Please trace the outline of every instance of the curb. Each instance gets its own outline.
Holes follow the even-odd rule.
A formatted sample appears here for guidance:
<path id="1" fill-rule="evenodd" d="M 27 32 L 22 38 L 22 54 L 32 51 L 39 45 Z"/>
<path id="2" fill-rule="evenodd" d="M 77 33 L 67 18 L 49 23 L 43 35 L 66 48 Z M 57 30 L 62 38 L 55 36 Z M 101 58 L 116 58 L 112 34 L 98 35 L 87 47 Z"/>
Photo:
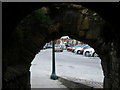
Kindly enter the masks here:
<path id="1" fill-rule="evenodd" d="M 72 90 L 76 88 L 81 88 L 93 90 L 95 89 L 99 90 L 97 89 L 102 90 L 103 90 L 103 86 L 102 83 L 90 81 L 82 79 L 78 79 L 72 78 L 68 77 L 70 78 L 66 77 L 59 77 L 58 79 L 61 83 L 62 81 L 62 84 L 66 86 L 68 88 L 72 89 Z"/>

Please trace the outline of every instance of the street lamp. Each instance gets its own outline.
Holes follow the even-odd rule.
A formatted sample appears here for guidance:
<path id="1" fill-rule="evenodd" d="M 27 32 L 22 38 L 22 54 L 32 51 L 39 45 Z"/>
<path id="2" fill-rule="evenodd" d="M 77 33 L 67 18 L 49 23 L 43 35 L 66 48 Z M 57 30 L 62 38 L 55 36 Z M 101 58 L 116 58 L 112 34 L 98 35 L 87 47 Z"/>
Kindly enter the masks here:
<path id="1" fill-rule="evenodd" d="M 50 78 L 54 80 L 58 79 L 58 76 L 56 75 L 55 68 L 55 41 L 53 39 L 52 46 L 52 73 L 50 77 Z"/>

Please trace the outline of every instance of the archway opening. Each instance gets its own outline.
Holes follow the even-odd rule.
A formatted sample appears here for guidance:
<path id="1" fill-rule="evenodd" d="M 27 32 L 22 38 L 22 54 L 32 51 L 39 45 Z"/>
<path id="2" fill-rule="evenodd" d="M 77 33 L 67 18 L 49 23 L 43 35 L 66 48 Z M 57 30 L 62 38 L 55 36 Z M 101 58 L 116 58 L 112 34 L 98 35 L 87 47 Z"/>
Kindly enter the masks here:
<path id="1" fill-rule="evenodd" d="M 54 11 L 50 11 L 51 8 L 47 7 L 43 7 L 40 9 L 34 11 L 24 19 L 21 21 L 22 22 L 18 25 L 17 30 L 21 32 L 19 33 L 24 33 L 23 39 L 28 42 L 27 44 L 26 42 L 26 46 L 29 44 L 28 43 L 32 46 L 33 46 L 34 49 L 31 51 L 37 53 L 39 52 L 38 46 L 41 50 L 42 48 L 46 42 L 48 42 L 51 40 L 59 38 L 63 35 L 68 35 L 72 38 L 74 38 L 78 40 L 84 41 L 86 43 L 90 44 L 90 46 L 96 47 L 97 44 L 101 44 L 100 39 L 101 41 L 101 32 L 103 29 L 105 22 L 98 14 L 88 9 L 83 7 L 80 5 L 71 4 L 67 6 L 67 10 L 66 8 L 56 7 L 55 5 L 55 9 L 58 10 L 58 13 L 54 14 L 56 13 L 50 14 Z M 99 50 L 97 50 L 96 51 L 99 55 Z M 30 44 L 31 42 L 32 41 L 33 44 Z M 31 41 L 28 41 L 30 40 L 31 38 Z M 64 4 L 63 5 L 64 7 Z M 93 43 L 94 42 L 96 43 Z"/>
<path id="2" fill-rule="evenodd" d="M 64 36 L 59 39 L 55 40 L 55 52 L 56 68 L 56 72 L 58 77 L 68 80 L 68 82 L 72 81 L 73 82 L 80 82 L 78 83 L 87 85 L 89 82 L 89 87 L 98 88 L 103 88 L 103 79 L 104 77 L 101 65 L 101 61 L 99 57 L 100 56 L 93 56 L 93 55 L 95 51 L 94 51 L 87 56 L 86 54 L 85 56 L 85 52 L 90 52 L 94 49 L 88 45 L 82 42 L 78 41 L 74 39 L 69 38 L 69 36 Z M 50 76 L 52 71 L 52 41 L 50 42 L 45 44 L 45 45 L 42 50 L 38 53 L 32 62 L 31 70 L 31 84 L 32 88 L 64 88 L 64 86 L 63 86 L 57 81 L 50 80 Z M 82 53 L 81 54 L 76 52 L 76 50 L 80 50 L 82 51 L 83 49 L 81 50 L 82 47 L 86 50 Z M 69 84 L 66 86 L 70 88 L 75 88 Z M 62 80 L 58 80 L 61 81 L 62 84 L 63 82 Z M 43 82 L 38 82 L 41 80 Z M 73 52 L 73 48 L 74 50 Z M 57 86 L 56 84 L 57 82 Z M 46 81 L 48 82 L 45 82 Z"/>

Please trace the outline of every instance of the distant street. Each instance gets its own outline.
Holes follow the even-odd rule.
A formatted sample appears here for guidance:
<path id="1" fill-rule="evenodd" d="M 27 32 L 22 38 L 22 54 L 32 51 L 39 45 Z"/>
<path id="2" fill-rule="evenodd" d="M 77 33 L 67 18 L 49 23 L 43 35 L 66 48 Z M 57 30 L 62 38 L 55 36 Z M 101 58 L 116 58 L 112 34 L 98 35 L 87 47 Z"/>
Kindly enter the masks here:
<path id="1" fill-rule="evenodd" d="M 57 52 L 55 53 L 56 59 L 56 73 L 58 76 L 65 77 L 71 77 L 80 79 L 84 79 L 92 81 L 101 82 L 103 82 L 103 73 L 101 65 L 101 61 L 100 61 L 99 57 L 86 57 L 82 55 L 79 55 L 65 50 L 62 52 Z M 32 78 L 31 81 L 32 83 L 36 82 L 33 80 L 39 80 L 39 78 L 43 77 L 43 79 L 46 74 L 48 78 L 49 78 L 51 74 L 51 66 L 52 62 L 51 64 L 52 58 L 52 49 L 44 49 L 46 50 L 41 50 L 40 53 L 37 54 L 32 63 L 31 69 L 30 69 L 32 73 L 31 78 Z"/>

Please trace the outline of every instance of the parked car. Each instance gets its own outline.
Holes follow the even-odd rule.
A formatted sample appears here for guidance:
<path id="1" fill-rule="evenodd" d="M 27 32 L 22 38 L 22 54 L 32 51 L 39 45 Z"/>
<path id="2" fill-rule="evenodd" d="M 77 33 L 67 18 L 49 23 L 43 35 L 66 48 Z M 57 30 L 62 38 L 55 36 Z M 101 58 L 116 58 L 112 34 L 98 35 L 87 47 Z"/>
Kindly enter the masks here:
<path id="1" fill-rule="evenodd" d="M 76 54 L 83 54 L 84 50 L 88 48 L 92 48 L 87 44 L 86 44 L 81 47 L 76 48 L 75 51 Z"/>
<path id="2" fill-rule="evenodd" d="M 52 48 L 52 45 L 49 45 L 48 43 L 47 48 Z"/>
<path id="3" fill-rule="evenodd" d="M 52 48 L 52 45 L 46 43 L 43 47 L 43 49 Z"/>
<path id="4" fill-rule="evenodd" d="M 55 44 L 55 52 L 63 52 L 63 50 L 61 46 L 62 45 Z"/>
<path id="5" fill-rule="evenodd" d="M 60 44 L 62 49 L 65 50 L 66 48 L 66 46 L 64 44 Z"/>
<path id="6" fill-rule="evenodd" d="M 83 55 L 89 57 L 93 57 L 98 56 L 94 49 L 92 48 L 88 48 L 84 50 Z"/>
<path id="7" fill-rule="evenodd" d="M 73 50 L 73 47 L 72 47 L 68 50 L 71 51 Z"/>
<path id="8" fill-rule="evenodd" d="M 82 44 L 78 44 L 80 45 L 74 45 L 76 46 L 72 47 L 72 52 L 75 52 L 75 49 L 82 46 Z"/>
<path id="9" fill-rule="evenodd" d="M 73 46 L 72 45 L 66 48 L 68 52 L 69 51 L 72 51 Z"/>

